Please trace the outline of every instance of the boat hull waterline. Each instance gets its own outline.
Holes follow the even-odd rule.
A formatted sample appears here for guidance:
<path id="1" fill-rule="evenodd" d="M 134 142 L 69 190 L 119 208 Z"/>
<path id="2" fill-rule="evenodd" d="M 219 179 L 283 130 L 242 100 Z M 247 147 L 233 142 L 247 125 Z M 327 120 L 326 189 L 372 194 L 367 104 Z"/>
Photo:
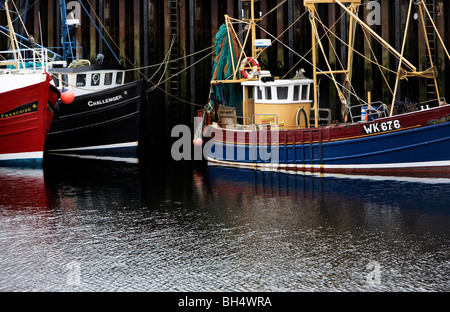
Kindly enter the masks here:
<path id="1" fill-rule="evenodd" d="M 450 175 L 450 104 L 439 107 L 386 118 L 381 118 L 371 122 L 362 122 L 349 125 L 331 126 L 309 129 L 295 129 L 275 131 L 242 131 L 229 129 L 213 128 L 212 148 L 205 150 L 209 165 L 245 168 L 267 171 L 279 171 L 295 173 L 309 172 L 316 173 L 366 174 L 395 175 L 409 174 L 416 175 Z M 270 157 L 262 157 L 263 153 Z"/>
<path id="2" fill-rule="evenodd" d="M 34 165 L 38 166 L 42 164 L 44 155 L 44 148 L 45 140 L 54 118 L 54 109 L 59 96 L 59 91 L 50 83 L 51 79 L 51 75 L 43 74 L 48 76 L 42 82 L 6 92 L 0 93 L 0 165 Z"/>
<path id="3" fill-rule="evenodd" d="M 55 119 L 48 135 L 46 146 L 46 151 L 51 154 L 87 157 L 100 157 L 137 158 L 139 127 L 139 118 L 141 101 L 142 81 L 134 81 L 119 87 L 82 96 L 76 97 L 73 103 L 67 105 L 60 103 L 55 115 Z"/>

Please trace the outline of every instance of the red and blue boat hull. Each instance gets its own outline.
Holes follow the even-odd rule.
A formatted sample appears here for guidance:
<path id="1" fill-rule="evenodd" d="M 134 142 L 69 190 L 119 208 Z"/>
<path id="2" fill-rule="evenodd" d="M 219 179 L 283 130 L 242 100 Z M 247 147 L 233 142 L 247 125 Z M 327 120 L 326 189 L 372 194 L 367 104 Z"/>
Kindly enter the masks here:
<path id="1" fill-rule="evenodd" d="M 296 173 L 308 172 L 317 173 L 400 175 L 450 175 L 450 105 L 386 118 L 381 118 L 371 122 L 307 129 L 273 130 L 241 131 L 229 129 L 213 128 L 212 144 L 205 148 L 205 153 L 210 165 L 218 165 L 234 167 L 257 169 L 265 171 L 280 171 Z"/>

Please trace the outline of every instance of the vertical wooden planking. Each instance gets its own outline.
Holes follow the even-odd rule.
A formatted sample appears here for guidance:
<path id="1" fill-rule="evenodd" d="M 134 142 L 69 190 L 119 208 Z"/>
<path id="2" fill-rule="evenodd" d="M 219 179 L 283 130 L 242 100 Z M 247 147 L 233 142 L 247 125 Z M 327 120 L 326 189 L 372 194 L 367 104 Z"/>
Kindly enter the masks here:
<path id="1" fill-rule="evenodd" d="M 437 67 L 438 73 L 438 83 L 441 95 L 441 97 L 445 97 L 444 93 L 445 87 L 445 60 L 447 56 L 441 44 L 436 37 L 437 42 L 436 47 L 436 62 L 435 66 Z M 442 35 L 445 34 L 444 6 L 444 0 L 436 0 L 436 25 L 440 34 Z"/>
<path id="2" fill-rule="evenodd" d="M 105 34 L 106 39 L 119 55 L 124 65 L 129 66 L 124 57 L 132 58 L 134 66 L 146 66 L 159 63 L 163 58 L 170 44 L 168 0 L 135 0 L 131 1 L 119 0 L 81 0 L 96 21 L 96 14 L 107 28 L 117 46 L 115 46 Z M 180 31 L 179 38 L 180 56 L 185 56 L 212 45 L 217 31 L 221 25 L 224 13 L 239 18 L 241 14 L 242 2 L 237 0 L 216 1 L 194 0 L 180 0 Z M 60 0 L 34 1 L 27 20 L 28 31 L 35 36 L 37 42 L 50 47 L 60 46 Z M 380 0 L 382 24 L 376 27 L 381 33 L 383 38 L 400 50 L 408 0 Z M 261 27 L 276 36 L 282 32 L 304 11 L 303 0 L 288 0 L 281 7 L 271 14 L 261 23 Z M 183 98 L 196 99 L 205 97 L 199 93 L 208 84 L 211 66 L 210 62 L 205 61 L 179 76 L 182 82 L 180 88 Z M 378 67 L 366 61 L 358 60 L 355 65 L 364 64 L 364 83 L 355 75 L 354 84 L 359 94 L 363 90 L 373 90 L 373 99 L 390 102 L 391 94 L 380 74 Z M 101 37 L 90 20 L 83 16 L 82 29 L 77 30 L 78 43 L 84 47 L 84 56 L 93 61 L 98 53 L 104 53 L 107 57 L 108 62 L 114 62 Z M 260 62 L 277 75 L 285 75 L 299 59 L 295 54 L 287 51 L 274 41 L 274 45 L 261 55 Z M 310 33 L 309 24 L 306 14 L 304 19 L 280 39 L 303 56 L 310 47 Z M 411 48 L 407 56 L 421 70 L 425 70 L 426 50 L 423 44 L 424 35 L 415 25 L 417 21 L 413 21 L 408 44 Z M 449 34 L 450 30 L 450 2 L 445 0 L 436 0 L 436 23 L 448 47 L 450 46 Z M 443 96 L 449 97 L 450 84 L 449 61 L 442 47 L 437 44 L 437 66 L 440 74 L 439 85 Z M 414 91 L 403 88 L 399 98 L 403 99 L 407 96 L 426 98 L 426 81 L 420 80 L 419 88 L 415 88 L 420 79 L 412 78 L 409 83 L 413 83 Z M 375 52 L 379 61 L 386 67 L 396 70 L 396 59 L 384 48 L 378 48 Z M 321 16 L 329 27 L 343 12 L 331 5 L 328 12 L 321 8 Z M 257 10 L 265 14 L 281 1 L 262 0 L 257 3 Z M 330 93 L 330 103 L 336 102 L 333 87 L 327 90 L 328 83 L 324 78 L 321 85 L 323 97 Z M 368 58 L 372 58 L 372 53 L 364 38 L 360 29 L 358 35 L 362 50 Z M 346 63 L 346 48 L 331 36 L 332 42 L 336 41 L 337 52 L 341 57 L 341 62 Z M 335 28 L 336 34 L 346 41 L 348 35 L 342 26 L 346 24 L 346 18 Z M 197 56 L 185 60 L 180 69 L 188 67 L 201 57 Z M 340 66 L 331 48 L 328 52 L 331 62 L 336 68 Z M 308 76 L 311 72 L 309 65 L 303 62 L 294 69 L 305 67 Z M 359 15 L 366 17 L 368 12 L 365 6 L 369 1 L 364 0 L 361 9 L 366 11 Z M 41 42 L 39 19 L 39 11 L 41 15 L 43 42 Z M 385 72 L 386 76 L 392 85 L 394 76 Z M 270 38 L 262 31 L 259 36 L 263 38 Z M 145 69 L 145 75 L 148 76 L 152 70 Z M 372 47 L 376 48 L 376 42 L 372 41 Z M 18 6 L 22 0 L 15 0 Z M 2 38 L 1 42 L 6 44 L 6 39 Z M 328 39 L 322 39 L 325 46 Z M 324 67 L 322 60 L 319 66 Z M 311 60 L 311 54 L 306 57 Z"/>
<path id="3" fill-rule="evenodd" d="M 41 12 L 41 21 L 42 27 L 44 24 L 46 20 L 47 22 L 47 30 L 46 34 L 47 40 L 47 46 L 52 47 L 56 46 L 55 45 L 54 35 L 55 33 L 55 28 L 53 22 L 53 18 L 49 18 L 45 19 L 44 20 L 43 15 Z M 55 7 L 55 0 L 48 0 L 47 3 L 47 11 L 48 17 L 52 17 L 54 16 L 56 12 Z"/>
<path id="4" fill-rule="evenodd" d="M 389 14 L 390 10 L 389 8 L 389 4 L 392 0 L 382 0 L 381 5 L 381 18 L 383 22 L 381 28 L 381 36 L 386 42 L 390 42 L 391 34 L 391 23 L 389 23 Z M 381 100 L 386 103 L 387 103 L 392 99 L 392 95 L 390 90 L 390 86 L 383 80 L 382 87 L 382 96 Z M 384 68 L 390 68 L 391 60 L 391 55 L 388 50 L 383 48 L 382 50 L 382 54 L 381 61 Z M 384 71 L 385 76 L 389 84 L 391 75 L 388 72 Z"/>
<path id="5" fill-rule="evenodd" d="M 41 1 L 38 4 L 34 6 L 34 15 L 33 13 L 34 18 L 33 31 L 33 35 L 36 41 L 37 42 L 41 44 L 45 44 L 45 42 L 41 42 L 40 37 L 39 17 Z"/>
<path id="6" fill-rule="evenodd" d="M 141 17 L 141 11 L 140 0 L 134 0 L 133 3 L 133 22 L 134 54 L 134 58 L 133 65 L 136 67 L 141 67 Z M 139 79 L 140 76 L 139 71 L 135 71 L 134 76 L 135 79 Z"/>
<path id="7" fill-rule="evenodd" d="M 227 14 L 232 17 L 236 16 L 235 9 L 235 1 L 233 0 L 227 0 Z"/>
<path id="8" fill-rule="evenodd" d="M 284 68 L 286 64 L 285 61 L 285 50 L 284 46 L 280 43 L 276 43 L 277 51 L 277 75 L 283 75 Z M 284 22 L 286 20 L 284 17 L 284 7 L 282 6 L 276 10 L 276 37 L 280 36 L 283 31 L 285 30 L 286 26 Z M 286 36 L 284 35 L 278 39 L 283 43 L 287 41 L 285 41 Z"/>
<path id="9" fill-rule="evenodd" d="M 294 26 L 293 28 L 294 16 L 295 13 L 294 8 L 294 0 L 288 0 L 288 8 L 287 12 L 288 16 L 287 21 L 288 19 L 288 27 L 290 27 L 288 31 L 288 45 L 291 50 L 288 51 L 288 60 L 287 64 L 289 69 L 293 68 L 294 62 L 294 54 L 292 50 L 295 49 L 294 42 Z M 292 77 L 293 72 L 288 77 Z"/>
<path id="10" fill-rule="evenodd" d="M 193 55 L 195 52 L 195 0 L 188 0 L 188 17 L 189 25 L 188 23 L 189 31 L 189 36 L 188 51 L 189 55 Z M 192 66 L 189 70 L 189 97 L 192 102 L 196 103 L 195 80 L 195 66 Z M 195 64 L 195 56 L 191 56 L 188 61 L 189 66 Z M 194 106 L 191 106 L 191 120 L 195 113 Z"/>
<path id="11" fill-rule="evenodd" d="M 340 56 L 338 55 L 338 51 L 336 45 L 337 44 L 335 36 L 329 35 L 330 40 L 327 42 L 330 46 L 329 51 L 329 61 L 332 68 L 339 70 L 343 69 L 341 63 Z M 336 12 L 337 6 L 333 5 L 329 7 L 328 16 L 328 23 L 327 27 L 338 36 L 340 35 L 337 32 L 337 27 L 331 28 L 331 26 L 335 23 L 336 19 Z M 333 82 L 331 80 L 329 83 L 330 86 L 329 91 L 329 100 L 331 109 L 337 109 L 337 105 L 339 102 L 339 98 L 337 97 L 337 93 L 336 88 L 332 86 Z M 342 75 L 337 76 L 338 81 L 342 80 L 341 79 Z M 335 46 L 335 50 L 332 49 L 331 46 Z"/>
<path id="12" fill-rule="evenodd" d="M 97 54 L 97 32 L 94 26 L 92 25 L 91 25 L 89 33 L 89 40 L 90 44 L 89 49 L 89 57 L 91 61 L 95 59 Z M 94 19 L 95 15 L 99 16 L 98 15 L 99 10 L 95 11 L 98 6 L 97 7 L 98 0 L 90 0 L 91 4 L 90 10 L 90 14 Z"/>
<path id="13" fill-rule="evenodd" d="M 267 67 L 269 66 L 269 61 L 271 52 L 276 46 L 276 42 L 273 38 L 269 37 L 266 33 L 262 33 L 260 37 L 267 39 L 271 39 L 272 41 L 273 48 L 271 47 L 261 54 L 260 61 L 264 67 L 265 66 L 266 66 L 265 70 L 266 69 L 270 70 L 271 68 Z M 268 11 L 267 1 L 262 1 L 260 4 L 260 9 L 263 15 L 267 13 Z M 266 30 L 270 32 L 268 18 L 261 20 L 261 27 Z"/>
<path id="14" fill-rule="evenodd" d="M 105 25 L 105 0 L 97 0 L 99 1 L 98 10 L 99 22 Z M 96 30 L 94 32 L 95 34 L 98 39 L 98 53 L 104 54 L 104 44 L 102 36 L 100 36 Z M 100 29 L 102 34 L 104 33 L 104 31 L 101 27 Z M 95 52 L 94 52 L 95 54 L 97 53 Z"/>
<path id="15" fill-rule="evenodd" d="M 369 60 L 375 61 L 373 56 L 372 49 L 374 41 L 372 36 L 366 31 L 366 33 L 362 32 L 362 36 L 361 40 L 363 40 L 364 44 L 364 57 L 365 55 L 364 64 L 364 87 L 363 89 L 366 93 L 366 94 L 360 96 L 367 101 L 367 91 L 368 92 L 373 92 L 373 84 L 374 86 L 373 77 L 374 73 L 372 69 L 372 64 Z M 367 17 L 369 13 L 369 9 L 366 4 L 359 9 L 363 11 L 363 17 Z M 376 98 L 375 96 L 371 98 Z"/>
<path id="16" fill-rule="evenodd" d="M 450 5 L 449 1 L 444 1 L 443 13 L 444 15 L 444 33 L 441 34 L 443 37 L 444 42 L 448 51 L 450 51 L 450 19 L 448 18 L 450 15 Z M 449 56 L 445 57 L 445 69 L 444 67 L 445 75 L 445 87 L 443 92 L 443 96 L 446 97 L 447 103 L 450 103 L 450 69 L 450 61 L 448 57 Z"/>
<path id="17" fill-rule="evenodd" d="M 142 63 L 144 67 L 143 74 L 147 79 L 149 75 L 148 65 L 149 67 L 149 26 L 150 28 L 149 21 L 149 0 L 142 0 L 143 4 L 142 11 L 143 14 L 142 19 L 142 26 L 143 48 L 143 56 Z"/>
<path id="18" fill-rule="evenodd" d="M 187 40 L 188 36 L 187 22 L 186 9 L 187 5 L 186 0 L 179 1 L 179 56 L 184 58 L 178 63 L 181 65 L 181 69 L 187 68 L 188 60 L 186 59 L 187 53 Z M 181 76 L 182 81 L 181 88 L 181 95 L 186 98 L 186 90 L 187 92 L 186 83 L 186 72 L 183 72 Z"/>
<path id="19" fill-rule="evenodd" d="M 126 14 L 126 5 L 125 7 L 126 1 L 124 0 L 119 0 L 119 31 L 119 57 L 122 64 L 126 64 L 125 60 L 126 50 L 127 41 L 126 40 L 126 18 L 125 20 Z M 114 19 L 111 20 L 114 22 Z"/>

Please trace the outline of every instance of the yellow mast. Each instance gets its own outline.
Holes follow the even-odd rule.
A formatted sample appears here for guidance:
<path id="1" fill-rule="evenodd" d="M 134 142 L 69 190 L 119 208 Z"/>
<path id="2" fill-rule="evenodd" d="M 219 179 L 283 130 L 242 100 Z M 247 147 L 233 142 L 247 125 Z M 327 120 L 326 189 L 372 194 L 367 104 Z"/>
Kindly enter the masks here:
<path id="1" fill-rule="evenodd" d="M 248 19 L 244 19 L 243 17 L 243 21 L 245 21 L 249 23 L 249 31 L 251 34 L 251 48 L 252 58 L 256 59 L 258 54 L 259 49 L 255 47 L 256 35 L 256 21 L 260 21 L 262 19 L 256 19 L 255 14 L 255 1 L 260 1 L 258 0 L 242 0 L 242 2 L 250 2 L 250 18 Z"/>
<path id="2" fill-rule="evenodd" d="M 343 73 L 346 74 L 346 80 L 350 80 L 351 64 L 351 58 L 353 51 L 353 43 L 354 43 L 352 30 L 354 21 L 354 14 L 356 6 L 361 4 L 361 0 L 344 0 L 340 1 L 336 0 L 304 0 L 304 5 L 307 9 L 309 11 L 312 30 L 312 52 L 313 74 L 314 85 L 313 90 L 314 103 L 313 103 L 315 115 L 315 127 L 319 126 L 318 110 L 319 106 L 318 91 L 318 74 L 330 74 L 332 77 L 338 91 L 341 102 L 345 105 L 347 104 L 347 99 L 343 96 L 342 92 L 338 86 L 336 81 L 334 75 Z M 329 71 L 325 72 L 321 72 L 317 71 L 317 52 L 316 45 L 319 44 L 323 53 L 323 49 L 317 31 L 315 24 L 315 20 L 316 4 L 332 4 L 335 3 L 339 4 L 345 8 L 345 10 L 351 13 L 349 37 L 349 52 L 348 50 L 349 59 L 347 64 L 348 68 L 343 70 L 332 70 L 327 61 Z M 352 10 L 348 10 L 343 3 L 349 3 Z"/>
<path id="3" fill-rule="evenodd" d="M 318 89 L 317 62 L 316 40 L 316 35 L 314 29 L 312 29 L 312 51 L 313 73 L 313 81 L 314 79 L 313 88 L 313 95 L 314 101 L 313 105 L 315 114 L 315 127 L 318 127 Z M 310 19 L 312 27 L 314 28 L 313 23 L 315 23 L 314 19 L 315 9 L 316 8 L 310 6 L 306 8 L 308 8 L 310 15 Z"/>
<path id="4" fill-rule="evenodd" d="M 17 43 L 17 39 L 12 23 L 9 11 L 8 4 L 8 0 L 6 0 L 4 5 L 5 7 L 6 14 L 10 35 L 11 41 L 11 45 L 14 57 L 14 61 L 17 65 L 16 66 L 17 69 L 19 69 L 19 62 L 22 62 L 23 60 L 21 56 L 19 45 Z"/>
<path id="5" fill-rule="evenodd" d="M 393 97 L 390 113 L 390 116 L 392 116 L 394 111 L 394 106 L 400 78 L 400 72 L 402 68 L 402 64 L 404 60 L 404 54 L 409 26 L 410 16 L 412 8 L 413 0 L 410 1 L 410 2 L 406 24 L 406 29 L 405 29 L 403 42 L 401 54 L 398 69 L 395 87 Z"/>

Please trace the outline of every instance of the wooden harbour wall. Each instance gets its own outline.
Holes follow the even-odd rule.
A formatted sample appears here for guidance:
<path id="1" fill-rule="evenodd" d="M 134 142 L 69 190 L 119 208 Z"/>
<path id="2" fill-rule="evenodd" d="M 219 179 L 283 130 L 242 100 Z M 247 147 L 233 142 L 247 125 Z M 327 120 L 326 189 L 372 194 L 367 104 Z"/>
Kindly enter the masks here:
<path id="1" fill-rule="evenodd" d="M 242 5 L 240 1 L 166 0 L 81 0 L 82 5 L 88 10 L 98 27 L 105 26 L 103 34 L 126 68 L 144 68 L 139 72 L 130 72 L 128 79 L 154 76 L 152 82 L 165 81 L 173 73 L 187 70 L 167 81 L 149 94 L 149 120 L 159 128 L 170 123 L 190 123 L 193 112 L 207 102 L 213 55 L 188 69 L 194 63 L 205 57 L 210 50 L 185 59 L 184 57 L 213 46 L 215 34 L 224 21 L 224 13 L 238 18 L 241 13 Z M 60 29 L 59 0 L 36 1 L 28 0 L 28 7 L 24 8 L 25 0 L 15 0 L 16 6 L 27 13 L 26 27 L 39 43 L 51 47 L 60 46 Z M 372 27 L 389 43 L 400 51 L 409 0 L 381 0 L 381 24 Z M 354 87 L 358 94 L 363 95 L 372 90 L 372 99 L 390 103 L 391 96 L 378 67 L 355 55 L 354 66 Z M 86 13 L 81 8 L 81 25 L 77 33 L 77 38 L 83 50 L 84 57 L 94 61 L 97 53 L 103 53 L 109 62 L 115 62 L 104 40 L 98 33 Z M 277 37 L 295 20 L 304 13 L 303 0 L 288 0 L 264 20 L 260 26 Z M 285 49 L 279 44 L 275 44 L 261 57 L 262 66 L 278 76 L 284 76 L 298 61 L 299 57 Z M 280 37 L 282 41 L 289 44 L 301 55 L 305 55 L 310 47 L 311 38 L 309 21 L 306 15 L 299 23 Z M 426 69 L 426 51 L 418 23 L 413 21 L 406 56 L 421 70 Z M 435 3 L 436 23 L 448 47 L 450 47 L 450 0 L 427 0 Z M 436 50 L 436 62 L 440 77 L 441 96 L 450 99 L 450 70 L 450 62 L 439 44 Z M 399 98 L 409 97 L 414 101 L 426 99 L 427 85 L 414 78 L 410 78 L 411 88 L 402 83 Z M 330 80 L 321 80 L 321 106 L 333 108 L 339 100 Z M 323 23 L 329 27 L 343 14 L 340 7 L 320 5 L 319 10 Z M 162 62 L 170 46 L 173 34 L 177 36 L 170 58 L 180 60 L 163 71 L 155 72 L 159 67 L 148 67 Z M 378 47 L 373 51 L 381 64 L 395 69 L 395 59 L 383 49 Z M 356 47 L 368 57 L 372 58 L 372 51 L 362 31 L 357 29 Z M 264 15 L 282 0 L 260 0 L 257 7 Z M 340 62 L 329 46 L 327 38 L 323 43 L 334 67 Z M 345 60 L 344 45 L 337 43 L 337 54 Z M 370 12 L 364 4 L 359 14 L 364 19 Z M 305 68 L 307 74 L 311 72 L 308 64 L 302 63 L 294 69 Z M 396 76 L 388 73 L 387 77 L 392 88 Z M 335 28 L 337 35 L 343 35 L 340 21 Z M 0 41 L 2 51 L 7 48 L 7 41 L 3 37 Z M 3 13 L 0 18 L 1 25 L 7 25 Z M 320 67 L 325 68 L 326 64 L 321 60 Z M 177 9 L 174 17 L 172 8 Z M 261 38 L 268 38 L 262 32 Z M 366 4 L 370 0 L 362 0 Z M 153 87 L 151 83 L 146 88 Z"/>

